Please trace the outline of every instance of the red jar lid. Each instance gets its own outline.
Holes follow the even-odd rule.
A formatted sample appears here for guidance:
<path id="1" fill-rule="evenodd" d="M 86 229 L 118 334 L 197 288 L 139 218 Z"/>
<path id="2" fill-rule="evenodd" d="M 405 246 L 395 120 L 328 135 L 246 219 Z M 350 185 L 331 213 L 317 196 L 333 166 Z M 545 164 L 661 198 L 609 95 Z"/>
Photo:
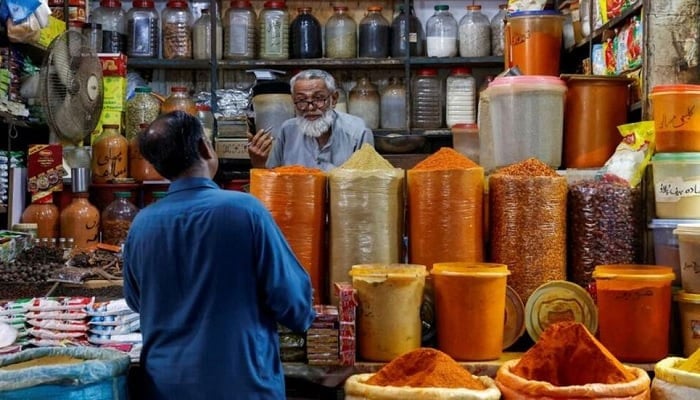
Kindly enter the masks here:
<path id="1" fill-rule="evenodd" d="M 263 8 L 279 9 L 287 7 L 285 1 L 278 1 L 272 0 L 264 3 Z"/>
<path id="2" fill-rule="evenodd" d="M 472 11 L 477 11 L 481 10 L 482 6 L 480 5 L 468 5 L 466 8 L 467 10 Z"/>
<path id="3" fill-rule="evenodd" d="M 151 0 L 134 0 L 131 5 L 135 8 L 154 8 L 154 2 Z"/>
<path id="4" fill-rule="evenodd" d="M 367 9 L 367 11 L 372 12 L 380 12 L 384 9 L 380 6 L 369 6 Z"/>
<path id="5" fill-rule="evenodd" d="M 166 5 L 167 8 L 181 9 L 188 8 L 188 4 L 186 1 L 176 0 L 170 0 Z"/>
<path id="6" fill-rule="evenodd" d="M 118 0 L 101 0 L 100 2 L 100 6 L 110 8 L 121 8 L 122 5 L 120 1 Z"/>
<path id="7" fill-rule="evenodd" d="M 418 70 L 417 75 L 422 76 L 436 76 L 438 72 L 437 73 L 437 69 L 431 68 L 423 68 Z"/>
<path id="8" fill-rule="evenodd" d="M 692 92 L 696 93 L 700 91 L 700 85 L 686 84 L 670 84 L 666 85 L 657 85 L 652 88 L 652 94 L 674 92 Z"/>
<path id="9" fill-rule="evenodd" d="M 348 11 L 348 7 L 346 6 L 333 6 L 333 10 L 336 11 Z"/>
<path id="10" fill-rule="evenodd" d="M 248 0 L 234 0 L 230 2 L 231 9 L 232 8 L 240 9 L 245 8 L 251 8 L 252 6 L 251 2 Z"/>
<path id="11" fill-rule="evenodd" d="M 454 75 L 470 75 L 472 71 L 470 67 L 453 67 L 451 70 L 451 74 Z"/>
<path id="12" fill-rule="evenodd" d="M 310 13 L 312 12 L 312 8 L 310 7 L 301 7 L 297 9 L 298 14 L 299 13 Z"/>
<path id="13" fill-rule="evenodd" d="M 178 93 L 182 92 L 186 92 L 188 91 L 187 87 L 181 86 L 175 86 L 171 87 L 171 92 L 176 92 Z"/>

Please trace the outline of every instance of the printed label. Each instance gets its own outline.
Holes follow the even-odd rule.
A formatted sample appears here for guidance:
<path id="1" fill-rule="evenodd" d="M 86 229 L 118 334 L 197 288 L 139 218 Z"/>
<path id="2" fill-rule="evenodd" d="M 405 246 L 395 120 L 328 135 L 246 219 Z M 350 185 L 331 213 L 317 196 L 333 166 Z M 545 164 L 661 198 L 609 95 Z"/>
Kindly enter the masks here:
<path id="1" fill-rule="evenodd" d="M 690 320 L 690 324 L 691 328 L 692 336 L 693 339 L 699 339 L 700 337 L 700 320 Z"/>
<path id="2" fill-rule="evenodd" d="M 691 180 L 685 181 L 680 177 L 668 177 L 655 184 L 655 199 L 659 202 L 678 202 L 684 197 L 691 197 L 700 196 L 700 180 Z"/>

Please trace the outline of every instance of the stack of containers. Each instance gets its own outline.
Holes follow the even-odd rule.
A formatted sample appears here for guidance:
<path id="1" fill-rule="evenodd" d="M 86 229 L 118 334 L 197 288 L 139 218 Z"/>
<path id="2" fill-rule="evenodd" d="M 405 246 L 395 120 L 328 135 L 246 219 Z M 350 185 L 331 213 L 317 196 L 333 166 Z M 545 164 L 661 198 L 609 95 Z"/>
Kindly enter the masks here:
<path id="1" fill-rule="evenodd" d="M 96 303 L 86 307 L 86 312 L 90 316 L 88 340 L 91 344 L 112 348 L 128 353 L 133 362 L 138 360 L 142 346 L 142 335 L 140 332 L 140 323 L 139 314 L 130 309 L 126 303 L 125 299 L 114 300 Z"/>
<path id="2" fill-rule="evenodd" d="M 693 329 L 694 322 L 700 319 L 700 116 L 693 112 L 700 104 L 700 85 L 676 84 L 655 86 L 650 94 L 656 137 L 656 153 L 652 159 L 656 219 L 649 225 L 654 231 L 654 247 L 656 264 L 674 267 L 682 288 L 674 298 L 679 302 L 684 353 L 687 358 L 700 346 L 700 339 Z"/>
<path id="3" fill-rule="evenodd" d="M 27 305 L 26 321 L 29 326 L 28 333 L 31 338 L 27 343 L 40 347 L 49 346 L 86 345 L 86 335 L 88 328 L 86 308 L 91 306 L 94 302 L 94 298 L 82 297 L 46 297 L 32 299 Z"/>
<path id="4" fill-rule="evenodd" d="M 339 342 L 339 318 L 338 307 L 330 305 L 314 305 L 316 316 L 307 332 L 307 357 L 309 365 L 339 365 L 339 360 L 338 346 Z"/>
<path id="5" fill-rule="evenodd" d="M 26 318 L 27 307 L 31 299 L 27 298 L 10 301 L 0 303 L 0 322 L 6 323 L 17 331 L 17 335 L 13 345 L 18 345 L 19 349 L 28 342 L 28 332 L 26 324 Z M 0 353 L 5 353 L 3 348 Z"/>

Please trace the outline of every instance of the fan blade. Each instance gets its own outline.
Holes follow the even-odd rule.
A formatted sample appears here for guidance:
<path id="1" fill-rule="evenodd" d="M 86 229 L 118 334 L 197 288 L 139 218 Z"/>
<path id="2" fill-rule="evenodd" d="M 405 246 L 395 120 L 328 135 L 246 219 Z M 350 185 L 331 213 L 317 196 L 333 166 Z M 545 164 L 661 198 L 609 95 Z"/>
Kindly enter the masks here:
<path id="1" fill-rule="evenodd" d="M 72 79 L 71 61 L 75 56 L 79 56 L 84 39 L 82 34 L 74 31 L 67 31 L 52 42 L 49 51 L 48 67 L 54 70 L 61 81 L 66 87 L 70 87 Z"/>

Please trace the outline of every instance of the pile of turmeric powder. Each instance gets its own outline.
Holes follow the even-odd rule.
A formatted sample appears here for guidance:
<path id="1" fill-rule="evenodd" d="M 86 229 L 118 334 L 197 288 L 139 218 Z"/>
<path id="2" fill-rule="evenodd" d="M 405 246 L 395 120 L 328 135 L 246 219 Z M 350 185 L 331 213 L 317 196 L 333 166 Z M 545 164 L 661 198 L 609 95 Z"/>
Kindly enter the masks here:
<path id="1" fill-rule="evenodd" d="M 594 383 L 611 384 L 629 382 L 635 379 L 634 374 L 623 365 L 587 330 L 583 324 L 576 322 L 559 322 L 551 325 L 544 331 L 535 345 L 525 353 L 517 364 L 511 369 L 512 373 L 529 380 L 545 381 L 557 386 L 573 386 Z"/>
<path id="2" fill-rule="evenodd" d="M 679 364 L 678 364 L 676 368 L 687 372 L 696 373 L 700 373 L 700 348 L 694 352 L 685 360 Z"/>
<path id="3" fill-rule="evenodd" d="M 485 390 L 486 386 L 479 380 L 473 376 L 448 355 L 438 350 L 429 348 L 420 348 L 404 354 L 388 363 L 364 383 L 371 385 L 400 387 L 429 388 L 463 388 L 477 390 Z"/>
<path id="4" fill-rule="evenodd" d="M 312 168 L 301 165 L 285 165 L 287 166 L 282 166 L 271 169 L 276 173 L 291 174 L 323 174 L 324 172 L 317 168 Z"/>

